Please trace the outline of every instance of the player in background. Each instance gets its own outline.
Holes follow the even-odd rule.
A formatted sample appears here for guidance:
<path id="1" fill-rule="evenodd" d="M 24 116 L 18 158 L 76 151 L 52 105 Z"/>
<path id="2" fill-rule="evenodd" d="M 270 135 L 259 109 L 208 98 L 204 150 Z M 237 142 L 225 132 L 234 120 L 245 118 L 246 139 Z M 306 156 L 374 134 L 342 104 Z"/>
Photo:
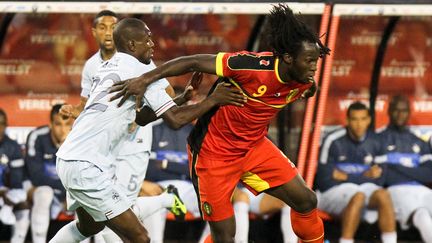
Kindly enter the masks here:
<path id="1" fill-rule="evenodd" d="M 432 209 L 431 204 L 432 194 L 432 190 L 425 185 L 432 183 L 432 152 L 428 144 L 410 131 L 407 125 L 410 115 L 410 104 L 408 98 L 401 95 L 397 95 L 392 98 L 389 104 L 388 113 L 390 122 L 386 129 L 378 134 L 379 142 L 382 147 L 382 156 L 377 157 L 376 162 L 388 170 L 385 183 L 392 199 L 396 214 L 396 218 L 402 229 L 407 229 L 412 225 L 418 229 L 424 242 L 428 243 L 432 243 Z"/>
<path id="2" fill-rule="evenodd" d="M 219 85 L 216 92 L 198 104 L 178 107 L 165 90 L 167 84 L 162 80 L 151 85 L 143 101 L 149 108 L 141 108 L 141 112 L 136 113 L 133 100 L 129 100 L 126 105 L 119 107 L 114 103 L 108 101 L 112 96 L 108 92 L 112 85 L 122 79 L 130 78 L 149 71 L 155 67 L 151 65 L 154 44 L 151 38 L 151 32 L 143 22 L 137 19 L 127 18 L 119 22 L 114 31 L 113 38 L 118 52 L 109 60 L 103 63 L 99 68 L 88 100 L 84 111 L 78 117 L 71 132 L 57 154 L 57 170 L 68 193 L 68 208 L 77 211 L 79 221 L 70 223 L 61 229 L 50 242 L 77 242 L 102 230 L 105 225 L 112 229 L 122 240 L 136 242 L 149 242 L 149 238 L 145 229 L 134 214 L 139 215 L 148 208 L 140 208 L 138 203 L 133 205 L 123 188 L 115 180 L 115 161 L 124 142 L 128 137 L 128 129 L 135 120 L 140 125 L 145 125 L 149 117 L 147 111 L 151 108 L 154 117 L 163 117 L 173 128 L 178 128 L 190 122 L 213 107 L 218 105 L 235 104 L 241 106 L 245 99 L 238 90 L 229 88 L 225 85 Z"/>
<path id="3" fill-rule="evenodd" d="M 194 71 L 216 74 L 241 90 L 249 100 L 243 107 L 229 106 L 216 107 L 200 118 L 189 138 L 190 165 L 193 183 L 198 194 L 199 203 L 203 218 L 210 223 L 212 239 L 216 242 L 234 242 L 235 222 L 230 198 L 238 182 L 242 181 L 255 195 L 264 192 L 280 199 L 292 208 L 291 215 L 293 230 L 303 242 L 324 242 L 324 232 L 322 220 L 318 217 L 316 196 L 299 175 L 293 163 L 272 143 L 265 137 L 269 123 L 285 105 L 303 97 L 313 96 L 315 89 L 314 77 L 318 58 L 329 53 L 329 49 L 322 44 L 317 35 L 295 16 L 288 6 L 281 4 L 274 6 L 268 16 L 267 35 L 269 39 L 270 52 L 255 53 L 246 51 L 234 53 L 200 54 L 176 58 L 139 77 L 117 83 L 110 92 L 118 92 L 110 100 L 122 97 L 118 105 L 122 105 L 132 95 L 136 95 L 136 107 L 141 107 L 143 95 L 148 85 L 161 78 L 179 75 Z"/>
<path id="4" fill-rule="evenodd" d="M 116 13 L 109 10 L 101 10 L 94 18 L 93 22 L 92 33 L 99 47 L 99 50 L 85 62 L 81 76 L 81 92 L 80 103 L 76 105 L 71 105 L 69 104 L 63 105 L 60 112 L 64 116 L 76 118 L 84 108 L 89 96 L 93 81 L 94 75 L 99 67 L 103 62 L 109 60 L 114 55 L 116 51 L 112 35 L 114 27 L 119 19 Z"/>
<path id="5" fill-rule="evenodd" d="M 317 187 L 320 192 L 318 207 L 322 210 L 341 220 L 342 230 L 339 243 L 353 243 L 355 234 L 361 221 L 373 223 L 377 220 L 381 233 L 381 240 L 385 243 L 397 243 L 397 238 L 394 211 L 389 193 L 383 188 L 385 176 L 382 168 L 372 162 L 379 154 L 381 149 L 376 134 L 368 129 L 371 121 L 369 110 L 362 102 L 354 102 L 348 108 L 346 116 L 347 120 L 347 126 L 329 134 L 324 140 L 321 149 L 316 181 Z"/>
<path id="6" fill-rule="evenodd" d="M 0 208 L 0 219 L 4 225 L 13 225 L 10 243 L 24 243 L 30 221 L 29 220 L 29 210 L 26 204 L 26 193 L 23 187 L 24 176 L 25 172 L 24 165 L 24 160 L 22 155 L 21 148 L 18 143 L 10 138 L 6 134 L 7 120 L 7 116 L 4 110 L 0 108 Z"/>
<path id="7" fill-rule="evenodd" d="M 29 133 L 26 144 L 26 152 L 25 163 L 27 174 L 31 183 L 30 189 L 28 191 L 28 201 L 32 204 L 31 213 L 31 224 L 32 238 L 34 243 L 46 242 L 49 224 L 51 219 L 55 219 L 64 208 L 64 204 L 66 199 L 66 192 L 58 176 L 56 169 L 56 152 L 66 138 L 72 127 L 72 119 L 63 119 L 59 112 L 62 104 L 57 104 L 52 107 L 50 114 L 50 123 L 46 126 L 39 127 Z"/>

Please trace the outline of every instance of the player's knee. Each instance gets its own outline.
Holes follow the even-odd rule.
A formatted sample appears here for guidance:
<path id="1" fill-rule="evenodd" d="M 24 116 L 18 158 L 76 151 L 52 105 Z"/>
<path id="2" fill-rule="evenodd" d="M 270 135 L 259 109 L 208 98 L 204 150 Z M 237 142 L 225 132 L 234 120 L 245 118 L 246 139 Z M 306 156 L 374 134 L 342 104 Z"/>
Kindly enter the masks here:
<path id="1" fill-rule="evenodd" d="M 311 211 L 317 207 L 317 198 L 315 193 L 311 190 L 307 190 L 303 197 L 303 199 L 295 208 L 293 207 L 294 210 L 300 213 L 305 213 Z"/>
<path id="2" fill-rule="evenodd" d="M 362 206 L 365 202 L 366 198 L 365 194 L 361 192 L 358 192 L 354 194 L 351 199 L 350 202 L 352 202 L 356 204 L 361 204 Z"/>
<path id="3" fill-rule="evenodd" d="M 235 202 L 244 202 L 248 204 L 250 204 L 250 202 L 248 194 L 240 190 L 236 190 L 233 197 L 232 201 Z"/>
<path id="4" fill-rule="evenodd" d="M 100 232 L 105 228 L 105 225 L 101 223 L 89 224 L 88 224 L 81 222 L 78 221 L 77 223 L 77 227 L 80 233 L 85 236 L 88 237 L 95 235 Z"/>
<path id="5" fill-rule="evenodd" d="M 214 242 L 218 242 L 229 243 L 234 242 L 235 235 L 235 231 L 233 232 L 231 232 L 226 230 L 224 231 L 212 231 L 212 237 L 214 241 Z"/>
<path id="6" fill-rule="evenodd" d="M 232 217 L 231 219 L 222 221 L 214 222 L 210 222 L 211 233 L 213 238 L 214 242 L 225 242 L 229 243 L 230 242 L 234 242 L 235 232 L 236 230 L 234 218 Z"/>
<path id="7" fill-rule="evenodd" d="M 366 198 L 365 194 L 361 192 L 356 192 L 351 198 L 346 208 L 356 209 L 361 209 L 364 207 Z"/>
<path id="8" fill-rule="evenodd" d="M 376 198 L 377 202 L 381 205 L 390 205 L 392 203 L 390 194 L 387 190 L 383 189 L 379 189 L 373 193 L 372 197 Z"/>
<path id="9" fill-rule="evenodd" d="M 33 194 L 33 203 L 39 205 L 50 205 L 52 201 L 54 196 L 54 192 L 52 188 L 48 186 L 41 186 L 36 188 Z"/>
<path id="10" fill-rule="evenodd" d="M 146 243 L 150 243 L 151 241 L 148 235 L 144 233 L 140 233 L 142 234 L 137 235 L 137 238 L 132 240 L 132 242 L 139 242 Z"/>

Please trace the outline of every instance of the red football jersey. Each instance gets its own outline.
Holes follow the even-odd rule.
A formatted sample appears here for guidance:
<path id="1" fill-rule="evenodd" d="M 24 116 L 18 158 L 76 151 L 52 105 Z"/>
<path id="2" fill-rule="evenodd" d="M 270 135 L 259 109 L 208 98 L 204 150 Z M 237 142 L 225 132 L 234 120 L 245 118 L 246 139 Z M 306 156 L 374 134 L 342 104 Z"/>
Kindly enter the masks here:
<path id="1" fill-rule="evenodd" d="M 230 160 L 243 155 L 266 135 L 269 123 L 283 107 L 299 98 L 304 91 L 311 87 L 311 83 L 305 84 L 293 81 L 285 82 L 281 80 L 278 72 L 279 58 L 275 57 L 271 52 L 256 53 L 243 51 L 235 53 L 219 53 L 217 56 L 216 65 L 217 75 L 228 78 L 232 84 L 241 89 L 244 94 L 249 98 L 243 107 L 239 107 L 231 105 L 220 107 L 211 118 L 207 128 L 207 132 L 201 145 L 200 155 L 217 159 Z"/>

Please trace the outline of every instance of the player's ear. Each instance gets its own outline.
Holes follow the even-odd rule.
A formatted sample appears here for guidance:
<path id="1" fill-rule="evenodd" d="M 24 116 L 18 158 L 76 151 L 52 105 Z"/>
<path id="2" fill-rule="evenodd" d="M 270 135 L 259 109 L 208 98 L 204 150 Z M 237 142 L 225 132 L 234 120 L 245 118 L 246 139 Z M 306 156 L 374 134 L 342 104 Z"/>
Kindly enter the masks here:
<path id="1" fill-rule="evenodd" d="M 128 49 L 133 52 L 135 52 L 136 48 L 136 44 L 134 40 L 129 40 L 127 46 L 128 44 Z"/>
<path id="2" fill-rule="evenodd" d="M 289 64 L 289 65 L 293 63 L 293 58 L 290 54 L 286 53 L 282 55 L 282 58 L 285 63 Z"/>
<path id="3" fill-rule="evenodd" d="M 96 29 L 94 28 L 92 28 L 92 34 L 95 39 L 96 37 Z"/>

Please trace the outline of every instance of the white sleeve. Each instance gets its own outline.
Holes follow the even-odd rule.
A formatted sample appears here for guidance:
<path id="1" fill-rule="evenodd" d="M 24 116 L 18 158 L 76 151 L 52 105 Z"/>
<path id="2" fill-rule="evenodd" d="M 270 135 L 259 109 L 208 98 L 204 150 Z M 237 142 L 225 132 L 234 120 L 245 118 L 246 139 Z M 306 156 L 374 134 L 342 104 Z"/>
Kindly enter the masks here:
<path id="1" fill-rule="evenodd" d="M 136 76 L 139 76 L 156 68 L 156 66 L 152 60 L 151 60 L 150 64 L 146 65 L 143 64 L 144 68 L 142 69 L 140 69 L 140 73 Z M 159 83 L 157 84 L 164 88 L 167 88 L 170 84 L 167 79 L 163 78 L 153 83 Z"/>
<path id="2" fill-rule="evenodd" d="M 169 82 L 165 79 L 160 80 L 156 81 L 149 85 L 144 95 L 144 104 L 150 107 L 155 113 L 157 117 L 161 116 L 161 115 L 172 107 L 176 105 L 172 98 L 167 94 L 165 89 L 169 86 Z M 156 68 L 155 64 L 152 62 L 147 65 L 140 63 L 138 66 L 137 71 L 140 72 L 135 75 L 139 76 Z"/>
<path id="3" fill-rule="evenodd" d="M 157 117 L 161 116 L 161 115 L 172 107 L 176 105 L 172 98 L 166 93 L 165 88 L 166 87 L 161 87 L 161 85 L 156 85 L 161 81 L 157 81 L 154 85 L 150 85 L 144 95 L 145 102 L 155 113 Z"/>
<path id="4" fill-rule="evenodd" d="M 82 74 L 81 77 L 81 97 L 85 97 L 87 98 L 89 97 L 92 85 L 92 80 L 90 75 L 89 64 L 90 63 L 86 62 L 83 68 Z"/>

